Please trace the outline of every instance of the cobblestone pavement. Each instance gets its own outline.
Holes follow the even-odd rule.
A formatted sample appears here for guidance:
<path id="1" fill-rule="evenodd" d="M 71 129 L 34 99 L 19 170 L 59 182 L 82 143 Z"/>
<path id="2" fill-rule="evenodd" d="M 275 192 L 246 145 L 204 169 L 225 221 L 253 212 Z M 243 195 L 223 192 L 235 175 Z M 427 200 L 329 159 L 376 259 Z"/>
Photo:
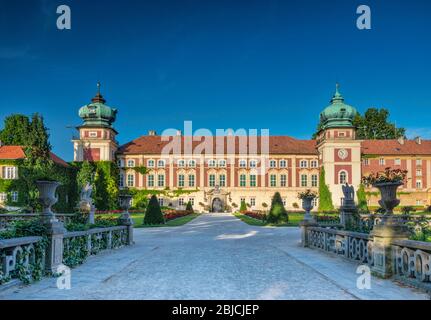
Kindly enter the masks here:
<path id="1" fill-rule="evenodd" d="M 403 299 L 429 299 L 428 295 L 407 287 L 403 287 L 389 280 L 372 279 L 370 290 L 360 290 L 356 288 L 356 265 L 348 261 L 314 250 L 299 247 L 300 233 L 299 228 L 281 228 L 248 226 L 230 214 L 205 214 L 180 227 L 147 228 L 135 229 L 135 245 L 90 257 L 85 264 L 72 270 L 72 288 L 68 290 L 61 290 L 56 287 L 56 279 L 48 278 L 29 286 L 10 288 L 0 292 L 0 299 Z"/>

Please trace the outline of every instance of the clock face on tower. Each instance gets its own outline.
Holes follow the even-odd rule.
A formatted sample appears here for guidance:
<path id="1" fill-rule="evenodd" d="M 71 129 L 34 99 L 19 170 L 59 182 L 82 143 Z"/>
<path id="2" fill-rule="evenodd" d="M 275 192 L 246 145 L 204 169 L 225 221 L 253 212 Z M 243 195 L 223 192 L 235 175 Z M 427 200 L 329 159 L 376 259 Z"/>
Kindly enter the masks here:
<path id="1" fill-rule="evenodd" d="M 348 151 L 345 149 L 340 149 L 338 152 L 338 157 L 343 160 L 345 160 L 348 156 Z"/>

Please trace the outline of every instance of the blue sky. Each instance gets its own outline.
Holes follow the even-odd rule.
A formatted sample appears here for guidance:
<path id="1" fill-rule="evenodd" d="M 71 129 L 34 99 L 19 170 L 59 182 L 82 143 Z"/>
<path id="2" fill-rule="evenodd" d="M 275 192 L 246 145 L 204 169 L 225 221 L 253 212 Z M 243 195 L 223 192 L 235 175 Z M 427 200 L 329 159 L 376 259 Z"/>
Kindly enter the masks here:
<path id="1" fill-rule="evenodd" d="M 424 0 L 334 1 L 215 0 L 89 1 L 0 0 L 0 120 L 12 113 L 42 113 L 50 130 L 53 150 L 67 160 L 72 160 L 71 126 L 79 125 L 78 109 L 95 95 L 97 81 L 102 81 L 102 92 L 108 104 L 119 109 L 116 125 L 119 143 L 125 143 L 154 129 L 160 132 L 167 128 L 182 128 L 184 120 L 193 120 L 193 129 L 208 128 L 214 132 L 218 128 L 268 128 L 271 135 L 286 135 L 308 139 L 315 129 L 320 111 L 327 106 L 337 81 L 347 102 L 362 111 L 372 106 L 390 108 L 392 121 L 408 129 L 408 134 L 431 138 L 430 116 L 431 104 L 431 2 Z M 72 30 L 60 31 L 56 29 L 56 7 L 62 4 L 70 5 L 72 12 Z M 356 8 L 361 4 L 370 5 L 372 14 L 372 30 L 357 30 L 356 25 Z"/>

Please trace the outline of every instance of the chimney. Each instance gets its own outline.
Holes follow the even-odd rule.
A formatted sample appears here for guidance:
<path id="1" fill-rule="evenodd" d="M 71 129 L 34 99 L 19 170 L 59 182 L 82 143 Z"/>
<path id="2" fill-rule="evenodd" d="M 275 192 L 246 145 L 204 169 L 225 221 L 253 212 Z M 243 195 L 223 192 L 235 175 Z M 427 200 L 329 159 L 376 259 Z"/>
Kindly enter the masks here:
<path id="1" fill-rule="evenodd" d="M 403 136 L 401 137 L 399 137 L 398 140 L 399 144 L 404 145 L 405 141 L 405 137 Z"/>
<path id="2" fill-rule="evenodd" d="M 181 136 L 182 135 L 182 131 L 181 130 L 177 130 L 176 134 L 177 136 Z"/>
<path id="3" fill-rule="evenodd" d="M 422 142 L 422 140 L 420 136 L 419 136 L 415 138 L 415 141 L 419 146 Z"/>
<path id="4" fill-rule="evenodd" d="M 149 136 L 156 136 L 157 134 L 155 130 L 149 130 L 148 133 Z"/>

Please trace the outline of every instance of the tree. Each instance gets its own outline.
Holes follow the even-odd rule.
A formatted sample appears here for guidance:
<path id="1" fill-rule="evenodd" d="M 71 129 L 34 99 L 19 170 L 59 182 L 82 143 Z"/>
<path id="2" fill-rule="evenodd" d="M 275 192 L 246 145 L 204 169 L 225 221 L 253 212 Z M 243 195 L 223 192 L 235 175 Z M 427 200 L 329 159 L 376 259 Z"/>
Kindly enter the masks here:
<path id="1" fill-rule="evenodd" d="M 247 211 L 247 206 L 244 199 L 243 201 L 242 199 L 240 206 L 240 210 L 238 211 L 243 212 Z"/>
<path id="2" fill-rule="evenodd" d="M 192 206 L 191 201 L 188 201 L 186 207 L 186 211 L 194 212 L 192 211 L 194 211 Z"/>
<path id="3" fill-rule="evenodd" d="M 95 205 L 98 210 L 106 210 L 110 209 L 108 201 L 107 201 L 109 197 L 106 186 L 107 182 L 105 176 L 105 171 L 98 167 L 95 174 L 94 179 L 94 194 L 93 198 L 95 202 Z"/>
<path id="4" fill-rule="evenodd" d="M 84 161 L 77 175 L 77 180 L 78 188 L 81 190 L 85 187 L 87 183 L 93 184 L 94 182 L 94 168 L 89 161 Z"/>
<path id="5" fill-rule="evenodd" d="M 320 171 L 319 186 L 319 211 L 333 211 L 334 209 L 333 203 L 332 200 L 332 195 L 330 191 L 328 186 L 325 181 L 325 170 L 323 166 L 322 166 Z"/>
<path id="6" fill-rule="evenodd" d="M 152 195 L 147 207 L 143 223 L 145 224 L 143 225 L 160 224 L 164 224 L 164 219 L 163 214 L 160 207 L 159 202 L 156 196 Z"/>
<path id="7" fill-rule="evenodd" d="M 405 135 L 405 128 L 398 128 L 392 123 L 388 120 L 390 114 L 388 110 L 383 108 L 381 109 L 374 108 L 370 108 L 365 111 L 364 117 L 358 114 L 353 120 L 353 124 L 357 129 L 357 139 L 397 139 Z"/>
<path id="8" fill-rule="evenodd" d="M 29 137 L 30 129 L 30 121 L 28 117 L 24 115 L 18 114 L 14 114 L 5 118 L 4 123 L 4 128 L 0 132 L 0 139 L 4 145 L 12 145 L 27 146 Z"/>
<path id="9" fill-rule="evenodd" d="M 273 197 L 272 199 L 271 206 L 269 213 L 267 217 L 267 222 L 272 223 L 278 223 L 282 221 L 287 222 L 288 222 L 288 215 L 286 210 L 284 207 L 283 202 L 281 196 L 279 192 L 276 192 Z"/>
<path id="10" fill-rule="evenodd" d="M 28 140 L 26 145 L 29 149 L 27 152 L 30 157 L 39 159 L 46 160 L 50 159 L 51 144 L 49 142 L 49 136 L 48 129 L 45 127 L 43 117 L 36 113 L 33 114 L 30 126 L 30 130 Z"/>
<path id="11" fill-rule="evenodd" d="M 368 211 L 367 201 L 366 196 L 365 189 L 363 184 L 360 184 L 360 185 L 357 191 L 358 205 L 358 209 L 362 211 Z"/>

